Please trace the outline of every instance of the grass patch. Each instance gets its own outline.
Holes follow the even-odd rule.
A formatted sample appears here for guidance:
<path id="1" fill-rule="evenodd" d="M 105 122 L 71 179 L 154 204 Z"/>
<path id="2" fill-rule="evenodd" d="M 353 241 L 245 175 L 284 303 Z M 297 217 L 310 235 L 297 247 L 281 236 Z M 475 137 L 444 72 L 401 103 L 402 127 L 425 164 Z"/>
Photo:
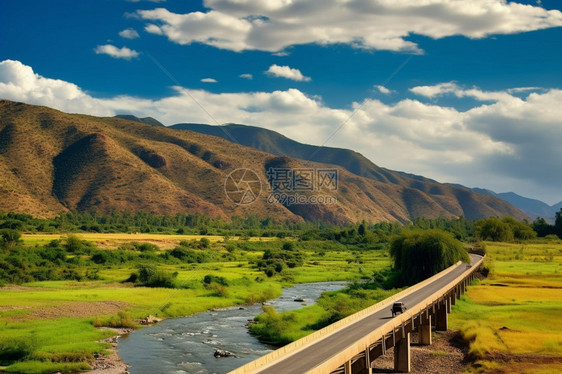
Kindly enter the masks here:
<path id="1" fill-rule="evenodd" d="M 31 360 L 33 361 L 19 362 L 5 368 L 4 371 L 8 373 L 17 373 L 40 374 L 47 374 L 59 372 L 63 373 L 85 371 L 91 369 L 89 364 L 84 362 L 71 363 L 63 362 L 64 363 L 56 362 L 51 362 L 37 361 Z"/>
<path id="2" fill-rule="evenodd" d="M 548 255 L 562 253 L 562 245 L 554 243 L 527 244 L 487 243 L 487 247 L 491 272 L 488 278 L 469 287 L 467 294 L 461 298 L 453 308 L 453 312 L 450 316 L 450 328 L 459 330 L 464 339 L 469 343 L 469 354 L 478 360 L 471 370 L 478 373 L 493 372 L 510 372 L 503 366 L 497 367 L 496 363 L 487 358 L 496 353 L 507 355 L 537 355 L 547 357 L 558 356 L 562 359 L 562 286 L 562 257 Z M 557 372 L 553 363 L 538 366 L 533 364 L 521 371 L 513 366 L 514 372 Z M 525 359 L 518 359 L 518 368 L 525 368 Z"/>

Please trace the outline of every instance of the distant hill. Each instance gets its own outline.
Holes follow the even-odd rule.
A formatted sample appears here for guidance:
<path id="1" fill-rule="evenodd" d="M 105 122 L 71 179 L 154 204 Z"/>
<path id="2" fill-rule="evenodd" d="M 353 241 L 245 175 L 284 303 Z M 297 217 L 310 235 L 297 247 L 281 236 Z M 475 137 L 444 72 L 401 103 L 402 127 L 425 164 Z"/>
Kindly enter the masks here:
<path id="1" fill-rule="evenodd" d="M 501 193 L 497 193 L 490 190 L 478 188 L 474 188 L 473 190 L 478 193 L 485 194 L 497 197 L 508 202 L 522 211 L 533 220 L 539 217 L 544 218 L 549 223 L 553 224 L 555 219 L 555 215 L 562 207 L 562 202 L 555 205 L 551 206 L 539 200 L 524 197 L 512 192 Z"/>
<path id="2" fill-rule="evenodd" d="M 215 126 L 203 124 L 177 124 L 169 127 L 175 129 L 189 130 L 216 136 L 273 154 L 282 156 L 337 165 L 341 166 L 354 174 L 387 183 L 398 184 L 410 183 L 414 180 L 436 183 L 436 181 L 420 176 L 389 170 L 378 166 L 359 153 L 348 149 L 329 147 L 322 147 L 300 143 L 274 131 L 258 127 L 235 124 L 229 124 L 221 126 Z"/>
<path id="3" fill-rule="evenodd" d="M 117 115 L 114 117 L 145 124 L 162 127 L 166 127 L 162 123 L 155 119 L 151 117 L 147 117 L 141 118 L 132 115 L 120 114 L 122 115 Z"/>
<path id="4" fill-rule="evenodd" d="M 468 218 L 511 215 L 521 219 L 524 215 L 511 205 L 495 197 L 478 194 L 465 188 L 456 188 L 422 180 L 408 179 L 408 183 L 401 184 L 362 177 L 339 168 L 337 188 L 318 192 L 302 192 L 308 199 L 321 193 L 337 200 L 335 204 L 291 204 L 287 201 L 270 200 L 267 173 L 270 167 L 300 169 L 327 169 L 333 165 L 274 155 L 212 136 L 191 131 L 180 131 L 158 126 L 146 125 L 120 118 L 106 118 L 64 113 L 48 108 L 2 100 L 0 104 L 0 211 L 11 211 L 32 214 L 39 217 L 51 216 L 67 211 L 110 213 L 114 211 L 134 213 L 144 211 L 168 215 L 179 213 L 198 213 L 227 220 L 234 216 L 245 217 L 252 215 L 282 221 L 322 220 L 334 223 L 391 221 L 405 222 L 420 217 L 434 218 L 464 216 Z M 240 169 L 255 172 L 255 178 L 238 185 L 262 184 L 262 192 L 252 204 L 238 205 L 232 202 L 241 194 L 232 190 L 239 178 L 227 179 L 230 173 Z M 304 185 L 312 181 L 312 177 L 302 177 Z M 390 178 L 408 178 L 399 174 Z"/>
<path id="5" fill-rule="evenodd" d="M 500 216 L 509 215 L 520 218 L 527 218 L 524 214 L 511 206 L 508 208 L 504 201 L 495 199 L 489 201 L 483 196 L 475 193 L 466 187 L 441 184 L 431 179 L 416 175 L 386 169 L 376 165 L 359 153 L 347 149 L 327 147 L 321 147 L 299 143 L 276 132 L 258 127 L 235 124 L 216 126 L 201 124 L 186 123 L 170 126 L 170 128 L 181 130 L 188 130 L 216 136 L 280 156 L 287 156 L 293 158 L 339 165 L 354 174 L 386 184 L 399 186 L 406 189 L 403 198 L 411 216 L 422 216 L 428 214 L 432 214 L 430 206 L 434 204 L 437 211 L 442 209 L 450 214 L 470 218 L 476 218 L 496 215 Z M 424 204 L 418 200 L 423 197 Z M 497 210 L 498 214 L 490 213 Z M 504 209 L 510 210 L 508 214 Z"/>

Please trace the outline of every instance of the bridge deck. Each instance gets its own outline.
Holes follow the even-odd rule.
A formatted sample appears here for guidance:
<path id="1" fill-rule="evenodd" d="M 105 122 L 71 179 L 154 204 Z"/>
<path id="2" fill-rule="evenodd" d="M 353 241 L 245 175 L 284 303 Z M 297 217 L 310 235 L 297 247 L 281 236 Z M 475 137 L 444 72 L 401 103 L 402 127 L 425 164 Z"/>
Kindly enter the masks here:
<path id="1" fill-rule="evenodd" d="M 391 319 L 391 313 L 389 307 L 384 307 L 368 316 L 353 323 L 321 340 L 317 341 L 294 353 L 284 357 L 273 364 L 255 372 L 265 374 L 291 373 L 298 374 L 304 373 L 312 369 L 321 363 L 367 335 L 370 332 L 383 325 Z M 412 308 L 445 286 L 466 271 L 466 264 L 463 263 L 446 275 L 430 283 L 421 289 L 410 294 L 402 299 L 408 309 Z M 471 255 L 472 264 L 480 260 L 481 256 L 475 255 Z"/>

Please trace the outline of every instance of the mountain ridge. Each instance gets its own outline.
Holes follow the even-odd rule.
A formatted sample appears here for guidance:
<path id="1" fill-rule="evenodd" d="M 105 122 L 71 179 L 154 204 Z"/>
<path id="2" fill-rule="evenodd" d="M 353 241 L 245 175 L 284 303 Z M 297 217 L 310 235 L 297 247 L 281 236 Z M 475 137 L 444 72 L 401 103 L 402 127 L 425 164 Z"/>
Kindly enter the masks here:
<path id="1" fill-rule="evenodd" d="M 292 206 L 286 202 L 267 200 L 272 187 L 268 184 L 267 170 L 270 165 L 300 169 L 317 169 L 334 168 L 334 164 L 316 162 L 276 155 L 233 143 L 215 136 L 138 123 L 120 118 L 68 114 L 48 108 L 0 100 L 0 210 L 27 213 L 39 216 L 52 216 L 65 211 L 93 211 L 103 213 L 148 211 L 159 214 L 198 213 L 227 220 L 234 216 L 246 217 L 251 215 L 283 221 L 321 220 L 341 224 L 365 220 L 369 222 L 388 221 L 406 222 L 419 217 L 473 218 L 510 215 L 523 220 L 524 214 L 509 204 L 495 197 L 477 194 L 465 188 L 453 188 L 423 179 L 409 181 L 418 184 L 417 188 L 360 176 L 338 167 L 338 188 L 330 192 L 338 204 L 316 204 Z M 225 184 L 230 173 L 241 168 L 251 170 L 264 186 L 254 203 L 245 205 L 234 204 L 225 193 Z M 405 179 L 403 175 L 389 175 L 394 178 Z M 302 193 L 309 198 L 312 193 Z"/>
<path id="2" fill-rule="evenodd" d="M 537 199 L 528 198 L 512 192 L 497 193 L 488 189 L 478 188 L 473 188 L 473 190 L 478 193 L 498 197 L 508 202 L 518 208 L 533 220 L 534 220 L 540 217 L 545 219 L 548 223 L 554 224 L 556 213 L 562 209 L 562 201 L 553 205 L 549 205 L 546 203 Z"/>

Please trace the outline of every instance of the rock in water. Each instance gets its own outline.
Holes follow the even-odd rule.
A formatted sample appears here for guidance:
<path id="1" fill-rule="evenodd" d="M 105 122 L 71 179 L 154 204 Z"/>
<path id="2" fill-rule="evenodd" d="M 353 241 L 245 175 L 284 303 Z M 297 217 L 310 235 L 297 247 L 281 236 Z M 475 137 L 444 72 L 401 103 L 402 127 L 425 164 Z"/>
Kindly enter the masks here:
<path id="1" fill-rule="evenodd" d="M 217 349 L 216 351 L 215 349 L 214 355 L 216 358 L 229 357 L 237 357 L 232 353 L 230 352 L 225 350 Z"/>

